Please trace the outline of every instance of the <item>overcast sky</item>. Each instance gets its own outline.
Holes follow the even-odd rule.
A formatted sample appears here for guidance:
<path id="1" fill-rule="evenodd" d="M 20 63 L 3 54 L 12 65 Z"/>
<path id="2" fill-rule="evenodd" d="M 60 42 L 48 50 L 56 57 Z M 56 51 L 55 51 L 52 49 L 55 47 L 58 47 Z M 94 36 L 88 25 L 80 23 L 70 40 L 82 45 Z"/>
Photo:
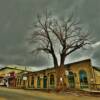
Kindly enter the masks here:
<path id="1" fill-rule="evenodd" d="M 75 16 L 79 17 L 81 21 L 82 24 L 84 24 L 91 34 L 95 39 L 95 43 L 93 44 L 93 48 L 88 50 L 81 50 L 77 52 L 72 54 L 67 58 L 66 63 L 76 61 L 74 60 L 78 60 L 88 58 L 90 57 L 92 59 L 93 65 L 98 66 L 100 66 L 100 0 L 0 0 L 0 63 L 3 64 L 19 64 L 24 65 L 43 66 L 53 66 L 51 65 L 52 61 L 49 58 L 44 56 L 43 54 L 37 57 L 29 53 L 29 47 L 26 46 L 26 41 L 27 33 L 30 32 L 31 27 L 32 29 L 32 24 L 34 21 L 36 17 L 36 14 L 46 9 L 46 8 L 54 13 L 55 15 L 59 16 L 67 16 L 69 13 L 74 12 Z"/>

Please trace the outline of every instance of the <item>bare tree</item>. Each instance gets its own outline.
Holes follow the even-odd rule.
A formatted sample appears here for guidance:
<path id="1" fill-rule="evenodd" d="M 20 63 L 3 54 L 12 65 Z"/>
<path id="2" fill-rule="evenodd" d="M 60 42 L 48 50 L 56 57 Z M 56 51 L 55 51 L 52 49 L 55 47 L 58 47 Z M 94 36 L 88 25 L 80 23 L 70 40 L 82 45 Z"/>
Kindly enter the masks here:
<path id="1" fill-rule="evenodd" d="M 54 66 L 54 67 L 63 66 L 64 66 L 64 62 L 66 57 L 70 54 L 79 49 L 89 44 L 90 44 L 89 39 L 89 34 L 84 32 L 83 31 L 81 26 L 79 22 L 79 21 L 73 19 L 73 13 L 69 18 L 68 16 L 67 20 L 63 20 L 63 21 L 58 18 L 54 16 L 49 15 L 47 12 L 42 16 L 38 15 L 37 16 L 37 24 L 36 22 L 34 29 L 34 33 L 33 31 L 30 41 L 31 39 L 31 42 L 37 43 L 37 45 L 35 49 L 34 48 L 33 52 L 38 51 L 43 51 L 48 54 L 51 54 L 53 58 Z M 60 65 L 58 65 L 57 55 L 55 54 L 60 54 Z"/>
<path id="2" fill-rule="evenodd" d="M 64 20 L 59 20 L 61 19 L 55 16 L 52 16 L 50 15 L 46 12 L 45 14 L 40 16 L 39 14 L 37 17 L 37 23 L 35 25 L 33 33 L 32 33 L 30 41 L 37 44 L 36 48 L 33 51 L 33 52 L 38 51 L 38 52 L 43 51 L 48 54 L 52 55 L 53 60 L 54 64 L 54 67 L 57 68 L 56 75 L 57 73 L 57 87 L 61 85 L 60 79 L 61 77 L 64 81 L 64 62 L 67 56 L 77 50 L 81 48 L 83 48 L 89 44 L 90 44 L 89 39 L 89 35 L 88 33 L 83 31 L 82 27 L 78 20 L 74 20 L 73 13 L 71 16 Z M 58 53 L 60 57 L 60 65 L 58 65 L 58 61 L 57 57 Z M 62 86 L 64 83 L 65 82 L 62 82 Z"/>

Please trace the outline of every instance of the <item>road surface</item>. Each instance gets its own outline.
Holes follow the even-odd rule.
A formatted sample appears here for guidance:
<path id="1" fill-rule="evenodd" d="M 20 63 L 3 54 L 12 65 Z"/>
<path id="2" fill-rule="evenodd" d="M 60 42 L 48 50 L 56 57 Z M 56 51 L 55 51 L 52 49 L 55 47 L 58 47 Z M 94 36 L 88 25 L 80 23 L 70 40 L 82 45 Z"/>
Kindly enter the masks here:
<path id="1" fill-rule="evenodd" d="M 38 91 L 32 91 L 24 90 L 16 89 L 12 89 L 4 88 L 0 87 L 0 100 L 100 100 L 100 97 L 91 97 L 85 96 L 73 95 L 64 93 L 64 94 L 51 93 L 47 93 Z"/>

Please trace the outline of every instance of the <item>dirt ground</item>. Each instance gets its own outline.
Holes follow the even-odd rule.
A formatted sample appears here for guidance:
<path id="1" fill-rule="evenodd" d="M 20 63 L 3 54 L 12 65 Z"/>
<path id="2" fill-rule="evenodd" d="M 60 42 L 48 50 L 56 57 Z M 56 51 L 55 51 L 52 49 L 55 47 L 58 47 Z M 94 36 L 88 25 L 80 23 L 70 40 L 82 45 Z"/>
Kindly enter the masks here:
<path id="1" fill-rule="evenodd" d="M 0 100 L 16 100 L 22 100 L 22 98 L 21 96 L 21 99 L 17 99 L 17 98 L 14 97 L 13 96 L 15 95 L 17 97 L 18 96 L 20 98 L 19 96 L 20 93 L 20 96 L 23 95 L 23 99 L 24 100 L 25 97 L 25 100 L 100 100 L 100 97 L 87 96 L 81 95 L 74 93 L 71 94 L 67 93 L 51 93 L 53 92 L 49 93 L 39 91 L 35 91 L 31 90 L 33 91 L 27 90 L 13 89 L 4 88 L 0 88 L 0 98 L 1 96 Z M 4 97 L 2 97 L 1 93 L 2 95 L 2 91 L 4 93 Z M 11 99 L 10 98 L 11 95 L 11 97 L 12 98 L 12 97 L 15 98 L 15 99 Z M 27 99 L 30 97 L 34 98 L 32 99 Z M 10 97 L 9 95 L 9 99 L 7 97 L 9 93 Z"/>
<path id="2" fill-rule="evenodd" d="M 2 97 L 0 97 L 0 100 L 6 100 L 6 98 Z"/>

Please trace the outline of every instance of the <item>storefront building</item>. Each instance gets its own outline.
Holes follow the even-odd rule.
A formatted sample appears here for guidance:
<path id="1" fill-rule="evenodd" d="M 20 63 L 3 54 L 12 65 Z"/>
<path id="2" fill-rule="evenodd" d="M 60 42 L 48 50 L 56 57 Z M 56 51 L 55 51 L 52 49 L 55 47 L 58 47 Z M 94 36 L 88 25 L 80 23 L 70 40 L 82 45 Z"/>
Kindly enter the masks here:
<path id="1" fill-rule="evenodd" d="M 96 89 L 96 78 L 97 78 L 94 72 L 95 69 L 93 68 L 91 64 L 91 60 L 89 59 L 85 59 L 87 60 L 81 60 L 83 61 L 76 62 L 69 64 L 65 65 L 64 70 L 64 79 L 60 78 L 60 80 L 64 82 L 64 85 L 67 90 L 67 88 L 74 89 Z M 47 69 L 33 72 L 29 72 L 24 75 L 27 77 L 26 80 L 23 80 L 23 75 L 20 74 L 16 79 L 16 83 L 18 88 L 21 87 L 19 88 L 26 87 L 24 88 L 40 89 L 56 89 L 57 85 L 57 76 L 58 74 L 56 72 L 57 69 L 53 68 L 51 68 Z M 20 82 L 18 82 L 20 77 L 20 80 L 21 78 Z M 99 81 L 98 84 L 100 85 Z M 98 73 L 100 73 L 99 71 Z"/>

